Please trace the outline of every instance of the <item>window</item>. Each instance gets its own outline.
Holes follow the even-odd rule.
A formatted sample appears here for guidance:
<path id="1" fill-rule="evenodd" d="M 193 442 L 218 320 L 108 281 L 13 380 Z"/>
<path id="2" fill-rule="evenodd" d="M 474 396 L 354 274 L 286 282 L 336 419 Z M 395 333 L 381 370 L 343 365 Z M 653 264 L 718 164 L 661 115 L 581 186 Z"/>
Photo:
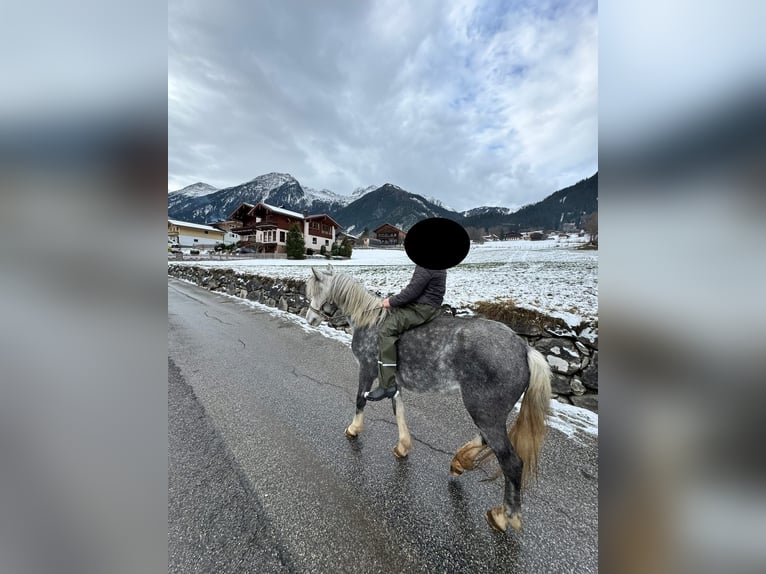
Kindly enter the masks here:
<path id="1" fill-rule="evenodd" d="M 317 239 L 318 238 L 314 237 L 312 239 L 312 244 L 317 244 Z"/>
<path id="2" fill-rule="evenodd" d="M 325 245 L 328 246 L 329 246 L 329 240 L 325 240 Z"/>
<path id="3" fill-rule="evenodd" d="M 198 242 L 199 240 L 196 238 L 193 239 L 194 242 Z"/>
<path id="4" fill-rule="evenodd" d="M 286 241 L 285 237 L 285 233 L 284 231 L 280 231 L 280 242 L 284 243 Z"/>

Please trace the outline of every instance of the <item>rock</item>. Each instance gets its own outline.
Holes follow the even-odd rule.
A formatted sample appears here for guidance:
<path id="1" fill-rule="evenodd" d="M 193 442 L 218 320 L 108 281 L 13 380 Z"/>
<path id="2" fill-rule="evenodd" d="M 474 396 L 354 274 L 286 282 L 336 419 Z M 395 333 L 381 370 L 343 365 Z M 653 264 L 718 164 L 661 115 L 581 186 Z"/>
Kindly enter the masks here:
<path id="1" fill-rule="evenodd" d="M 583 330 L 581 330 L 578 336 L 578 341 L 584 345 L 590 348 L 597 350 L 598 348 L 598 335 L 597 328 L 591 325 L 587 325 Z"/>
<path id="2" fill-rule="evenodd" d="M 575 378 L 571 380 L 570 387 L 574 395 L 581 396 L 585 394 L 586 390 L 583 384 L 580 380 Z"/>
<path id="3" fill-rule="evenodd" d="M 571 375 L 582 368 L 582 360 L 574 344 L 569 340 L 557 338 L 551 339 L 542 339 L 535 344 L 535 348 L 543 354 L 553 370 L 564 375 Z"/>
<path id="4" fill-rule="evenodd" d="M 572 390 L 570 386 L 570 382 L 569 378 L 563 376 L 553 372 L 551 382 L 551 389 L 553 393 L 561 395 L 568 395 L 572 394 Z"/>
<path id="5" fill-rule="evenodd" d="M 595 352 L 593 356 L 581 375 L 582 382 L 586 388 L 598 391 L 598 352 Z"/>
<path id="6" fill-rule="evenodd" d="M 569 327 L 564 328 L 560 327 L 556 327 L 554 328 L 547 328 L 545 329 L 547 333 L 555 337 L 561 338 L 562 337 L 572 338 L 576 338 L 577 334 Z"/>
<path id="7" fill-rule="evenodd" d="M 286 312 L 288 309 L 288 305 L 287 301 L 285 297 L 280 297 L 278 303 L 277 308 L 282 311 Z"/>

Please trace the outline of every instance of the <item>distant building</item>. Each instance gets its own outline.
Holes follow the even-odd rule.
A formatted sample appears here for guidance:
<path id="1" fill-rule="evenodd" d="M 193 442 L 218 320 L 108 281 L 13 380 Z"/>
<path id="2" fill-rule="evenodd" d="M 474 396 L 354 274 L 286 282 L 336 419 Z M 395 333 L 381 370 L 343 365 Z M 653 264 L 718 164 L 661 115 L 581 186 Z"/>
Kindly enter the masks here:
<path id="1" fill-rule="evenodd" d="M 571 233 L 576 231 L 577 229 L 576 224 L 573 222 L 564 222 L 561 227 L 561 231 L 565 232 L 566 233 Z"/>
<path id="2" fill-rule="evenodd" d="M 240 235 L 244 243 L 253 244 L 257 247 L 258 252 L 271 253 L 286 253 L 286 242 L 287 234 L 293 225 L 298 225 L 303 234 L 306 247 L 318 250 L 323 245 L 329 249 L 335 239 L 336 231 L 343 228 L 329 216 L 324 214 L 307 216 L 279 207 L 273 206 L 262 202 L 255 205 L 243 203 L 227 218 L 239 224 L 232 229 Z"/>
<path id="3" fill-rule="evenodd" d="M 229 245 L 239 241 L 239 235 L 235 233 L 230 232 L 207 225 L 193 223 L 176 220 L 168 219 L 168 243 L 172 244 L 179 247 L 196 248 L 209 248 L 214 247 L 219 244 Z"/>
<path id="4" fill-rule="evenodd" d="M 374 235 L 381 245 L 399 245 L 403 243 L 406 236 L 406 232 L 390 224 L 386 223 L 373 230 Z"/>
<path id="5" fill-rule="evenodd" d="M 304 223 L 304 240 L 307 248 L 313 249 L 319 251 L 323 245 L 329 251 L 332 245 L 336 240 L 338 235 L 343 232 L 338 231 L 343 228 L 328 215 L 324 214 L 306 216 Z"/>
<path id="6" fill-rule="evenodd" d="M 349 233 L 344 232 L 340 230 L 336 235 L 336 243 L 342 243 L 346 238 L 351 242 L 352 247 L 361 244 L 368 245 L 364 241 L 357 237 Z"/>

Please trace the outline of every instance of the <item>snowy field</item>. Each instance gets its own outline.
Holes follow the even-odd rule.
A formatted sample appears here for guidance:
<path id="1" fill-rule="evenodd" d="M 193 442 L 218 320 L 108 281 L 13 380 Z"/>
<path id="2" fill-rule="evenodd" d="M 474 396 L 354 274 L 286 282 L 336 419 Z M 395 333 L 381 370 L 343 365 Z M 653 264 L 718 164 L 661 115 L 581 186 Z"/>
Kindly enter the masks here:
<path id="1" fill-rule="evenodd" d="M 472 245 L 469 254 L 461 264 L 448 271 L 447 288 L 444 302 L 461 309 L 479 300 L 512 299 L 518 306 L 534 309 L 565 320 L 571 325 L 577 325 L 583 320 L 598 319 L 598 251 L 576 250 L 582 239 L 553 239 L 544 241 L 515 240 Z M 355 249 L 350 260 L 332 260 L 332 265 L 341 271 L 351 274 L 367 287 L 383 296 L 397 292 L 405 286 L 411 277 L 414 265 L 407 257 L 403 249 Z M 246 259 L 215 261 L 188 261 L 183 264 L 213 267 L 233 268 L 238 271 L 279 278 L 307 279 L 310 273 L 309 266 L 324 266 L 328 261 L 321 256 L 304 260 L 289 261 L 285 259 Z"/>

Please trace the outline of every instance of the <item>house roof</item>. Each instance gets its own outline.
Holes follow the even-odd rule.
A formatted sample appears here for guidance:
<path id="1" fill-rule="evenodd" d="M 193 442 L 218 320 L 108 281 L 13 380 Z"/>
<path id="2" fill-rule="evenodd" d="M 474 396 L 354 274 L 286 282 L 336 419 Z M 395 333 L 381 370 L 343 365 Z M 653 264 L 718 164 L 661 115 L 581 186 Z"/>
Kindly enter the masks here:
<path id="1" fill-rule="evenodd" d="M 401 229 L 396 227 L 388 223 L 385 223 L 380 226 L 374 229 L 373 232 L 377 232 L 385 227 L 389 227 L 399 232 L 404 233 L 406 233 Z"/>
<path id="2" fill-rule="evenodd" d="M 180 221 L 178 220 L 168 219 L 168 222 L 173 225 L 187 227 L 210 231 L 216 231 L 222 233 L 226 233 L 223 230 L 206 225 Z"/>
<path id="3" fill-rule="evenodd" d="M 268 209 L 275 212 L 291 217 L 297 218 L 303 220 L 304 218 L 302 214 L 295 212 L 279 207 L 274 206 L 261 202 L 254 207 L 254 209 L 259 206 L 263 206 Z"/>
<path id="4" fill-rule="evenodd" d="M 235 214 L 241 209 L 244 208 L 242 207 L 248 208 L 248 213 L 254 206 L 255 205 L 245 202 L 243 202 L 238 205 L 236 209 L 231 212 L 227 217 L 229 218 L 227 219 L 232 219 Z"/>
<path id="5" fill-rule="evenodd" d="M 311 215 L 306 217 L 305 219 L 308 220 L 324 218 L 328 219 L 338 228 L 343 230 L 343 226 L 336 222 L 333 218 L 326 214 L 319 214 L 315 215 Z"/>

